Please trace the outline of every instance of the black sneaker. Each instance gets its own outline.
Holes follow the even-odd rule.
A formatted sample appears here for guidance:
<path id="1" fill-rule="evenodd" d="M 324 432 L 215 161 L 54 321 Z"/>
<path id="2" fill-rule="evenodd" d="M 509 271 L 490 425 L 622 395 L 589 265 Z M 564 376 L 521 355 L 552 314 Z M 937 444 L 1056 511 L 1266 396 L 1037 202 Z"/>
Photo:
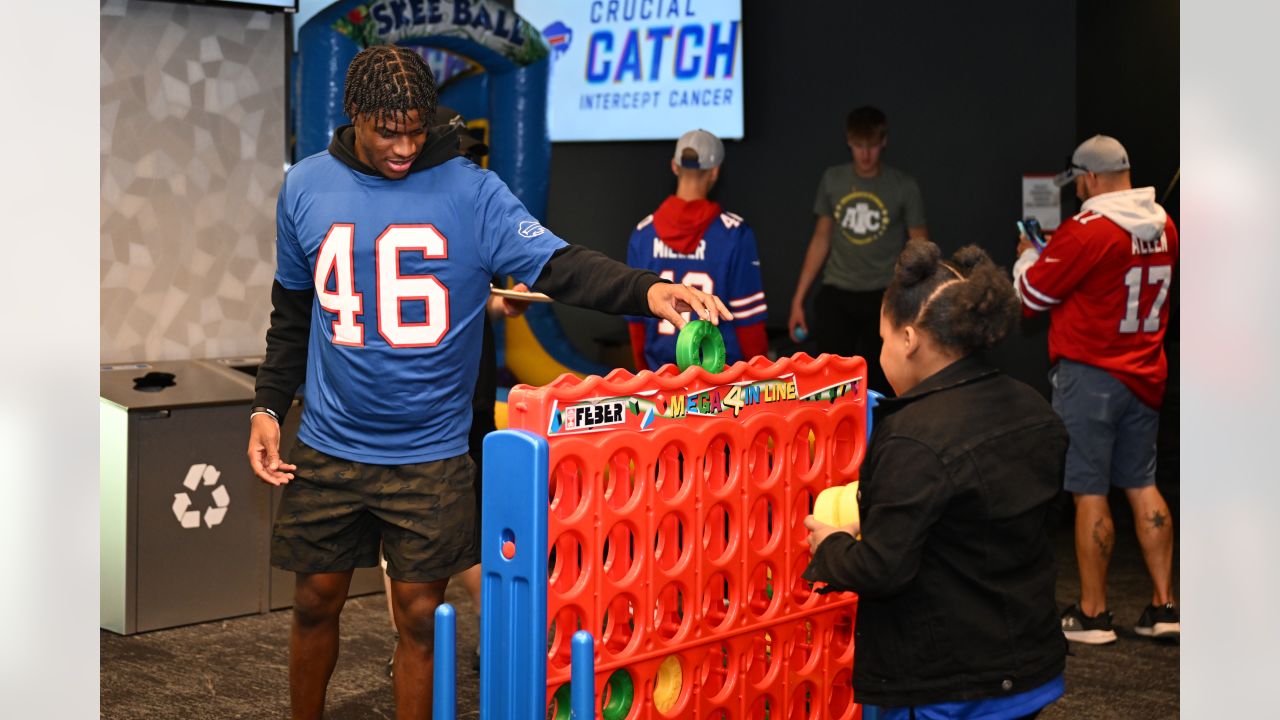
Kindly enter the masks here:
<path id="1" fill-rule="evenodd" d="M 1066 609 L 1061 616 L 1061 623 L 1063 632 L 1066 638 L 1071 641 L 1094 645 L 1108 644 L 1116 641 L 1117 637 L 1112 624 L 1112 612 L 1104 611 L 1093 618 L 1085 615 L 1077 603 Z"/>
<path id="2" fill-rule="evenodd" d="M 1180 622 L 1179 613 L 1172 602 L 1162 606 L 1149 605 L 1143 612 L 1134 629 L 1135 633 L 1141 636 L 1159 639 L 1177 639 L 1180 635 Z"/>

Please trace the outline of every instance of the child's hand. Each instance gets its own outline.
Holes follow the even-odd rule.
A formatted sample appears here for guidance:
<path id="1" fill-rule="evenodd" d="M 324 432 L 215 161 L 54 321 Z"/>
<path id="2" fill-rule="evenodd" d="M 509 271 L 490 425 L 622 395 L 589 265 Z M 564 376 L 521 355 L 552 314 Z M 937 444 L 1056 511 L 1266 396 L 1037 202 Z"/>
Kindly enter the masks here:
<path id="1" fill-rule="evenodd" d="M 860 531 L 860 525 L 856 523 L 843 527 L 836 527 L 824 524 L 815 519 L 811 514 L 804 518 L 804 526 L 811 531 L 807 539 L 811 553 L 816 553 L 817 548 L 826 538 L 835 533 L 844 532 L 856 538 Z"/>

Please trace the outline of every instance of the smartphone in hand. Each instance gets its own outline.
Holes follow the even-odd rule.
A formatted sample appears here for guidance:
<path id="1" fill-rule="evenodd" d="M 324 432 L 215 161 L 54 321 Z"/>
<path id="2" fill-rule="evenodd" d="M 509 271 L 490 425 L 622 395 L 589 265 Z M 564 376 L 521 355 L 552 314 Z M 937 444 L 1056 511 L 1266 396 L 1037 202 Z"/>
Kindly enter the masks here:
<path id="1" fill-rule="evenodd" d="M 1036 248 L 1038 252 L 1042 252 L 1046 246 L 1047 242 L 1044 237 L 1038 220 L 1034 218 L 1026 218 L 1017 222 L 1019 232 L 1029 240 Z"/>

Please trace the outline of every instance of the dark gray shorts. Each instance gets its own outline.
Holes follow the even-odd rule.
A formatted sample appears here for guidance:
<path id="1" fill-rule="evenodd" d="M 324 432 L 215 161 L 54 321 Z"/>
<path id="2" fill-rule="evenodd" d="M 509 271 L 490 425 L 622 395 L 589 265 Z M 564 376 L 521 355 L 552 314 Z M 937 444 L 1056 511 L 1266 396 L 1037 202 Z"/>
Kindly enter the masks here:
<path id="1" fill-rule="evenodd" d="M 447 578 L 479 562 L 475 517 L 474 463 L 467 454 L 439 461 L 391 466 L 367 464 L 333 457 L 298 442 L 290 453 L 289 461 L 297 466 L 294 479 L 285 486 L 272 533 L 271 564 L 284 570 L 304 573 L 337 572 L 377 565 L 380 544 L 387 558 L 387 574 L 393 579 L 409 582 L 429 582 Z"/>
<path id="2" fill-rule="evenodd" d="M 1142 402 L 1122 383 L 1104 370 L 1069 360 L 1060 360 L 1048 374 L 1053 388 L 1052 405 L 1067 427 L 1070 441 L 1067 453 L 1064 488 L 1073 494 L 1106 495 L 1112 485 L 1126 489 L 1141 488 L 1155 484 L 1156 447 L 1159 413 Z"/>

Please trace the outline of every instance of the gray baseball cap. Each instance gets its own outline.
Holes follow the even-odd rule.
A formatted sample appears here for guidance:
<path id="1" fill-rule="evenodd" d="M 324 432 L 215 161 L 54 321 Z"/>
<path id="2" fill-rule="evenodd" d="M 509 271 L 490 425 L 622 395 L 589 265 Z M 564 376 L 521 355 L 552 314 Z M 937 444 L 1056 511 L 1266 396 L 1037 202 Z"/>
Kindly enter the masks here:
<path id="1" fill-rule="evenodd" d="M 1054 178 L 1055 184 L 1060 187 L 1065 186 L 1079 176 L 1088 173 L 1112 172 L 1130 169 L 1128 154 L 1120 142 L 1114 138 L 1099 134 L 1082 142 L 1076 149 L 1068 161 L 1068 168 Z"/>
<path id="2" fill-rule="evenodd" d="M 709 169 L 717 167 L 721 164 L 724 158 L 724 147 L 722 141 L 710 132 L 700 129 L 685 132 L 677 142 L 673 159 L 678 166 L 696 169 Z M 697 155 L 696 161 L 682 159 L 685 149 L 692 149 Z"/>

